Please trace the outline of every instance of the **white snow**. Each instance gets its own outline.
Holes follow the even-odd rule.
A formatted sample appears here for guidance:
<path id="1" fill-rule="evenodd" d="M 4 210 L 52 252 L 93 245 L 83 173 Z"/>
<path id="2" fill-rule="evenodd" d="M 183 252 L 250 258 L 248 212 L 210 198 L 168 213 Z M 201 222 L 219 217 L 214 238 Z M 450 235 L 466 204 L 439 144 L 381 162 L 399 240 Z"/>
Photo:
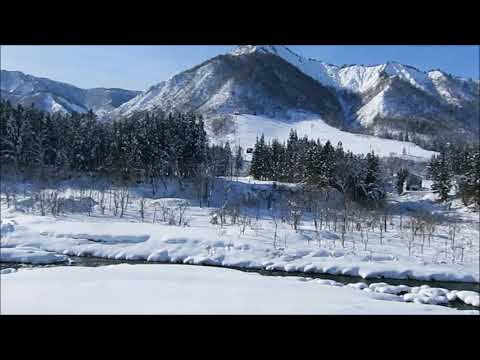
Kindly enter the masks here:
<path id="1" fill-rule="evenodd" d="M 307 75 L 327 86 L 331 86 L 337 89 L 346 90 L 363 93 L 377 86 L 381 78 L 383 72 L 390 76 L 396 76 L 418 88 L 428 92 L 428 86 L 429 78 L 428 74 L 409 66 L 406 66 L 396 62 L 388 62 L 384 64 L 374 65 L 354 65 L 341 67 L 313 59 L 307 59 L 293 52 L 285 46 L 277 45 L 247 45 L 238 48 L 231 52 L 233 55 L 241 55 L 251 53 L 256 51 L 269 53 L 277 55 L 296 67 Z"/>
<path id="2" fill-rule="evenodd" d="M 388 230 L 381 241 L 378 227 L 369 231 L 369 243 L 363 245 L 359 231 L 349 230 L 345 236 L 345 245 L 341 244 L 339 232 L 329 225 L 316 232 L 311 218 L 305 213 L 296 232 L 288 223 L 277 222 L 277 243 L 273 244 L 274 224 L 271 212 L 258 202 L 258 209 L 243 207 L 241 216 L 245 216 L 232 225 L 229 215 L 223 227 L 211 223 L 212 215 L 220 210 L 212 207 L 199 207 L 194 186 L 187 181 L 181 187 L 171 178 L 162 189 L 164 198 L 152 198 L 148 185 L 137 185 L 130 188 L 129 204 L 122 219 L 108 205 L 103 216 L 98 206 L 83 212 L 66 210 L 56 217 L 39 215 L 29 182 L 21 185 L 22 191 L 17 193 L 15 206 L 8 207 L 3 193 L 1 199 L 1 226 L 0 261 L 36 264 L 45 264 L 67 261 L 69 256 L 92 256 L 110 259 L 220 266 L 284 271 L 354 276 L 365 278 L 383 278 L 368 286 L 363 282 L 345 286 L 337 280 L 299 279 L 295 281 L 326 289 L 334 288 L 357 292 L 352 296 L 379 302 L 416 306 L 420 304 L 443 304 L 457 300 L 479 307 L 478 293 L 474 291 L 452 291 L 427 285 L 411 287 L 404 285 L 390 285 L 388 279 L 410 279 L 467 282 L 479 282 L 479 238 L 478 213 L 463 211 L 462 207 L 436 203 L 430 189 L 398 195 L 389 194 L 387 202 L 403 214 L 403 225 L 408 221 L 408 214 L 421 211 L 455 218 L 458 226 L 456 245 L 462 247 L 461 254 L 448 243 L 448 222 L 438 223 L 433 238 L 421 247 L 421 238 L 417 240 L 411 254 L 407 248 L 408 230 L 400 231 L 398 214 L 389 219 Z M 211 199 L 213 206 L 221 206 L 227 193 L 230 199 L 260 199 L 272 189 L 273 182 L 241 178 L 237 180 L 219 178 L 214 181 L 215 190 Z M 86 192 L 83 184 L 81 192 L 74 181 L 58 184 L 58 196 L 76 203 L 88 199 L 88 203 L 98 203 L 101 193 L 92 189 Z M 172 225 L 161 214 L 166 207 L 174 214 L 186 205 L 185 226 Z M 344 308 L 325 308 L 320 300 L 318 309 L 307 304 L 306 308 L 315 312 L 348 313 Z M 146 198 L 144 223 L 139 216 L 139 200 Z M 297 188 L 296 184 L 277 184 L 279 190 Z M 8 269 L 2 272 L 2 280 L 14 275 Z M 114 194 L 106 191 L 106 205 Z M 243 231 L 239 221 L 250 221 Z M 120 281 L 130 286 L 122 273 Z M 227 310 L 243 312 L 237 306 Z M 99 286 L 108 287 L 99 277 Z M 363 313 L 364 307 L 353 307 Z M 161 311 L 152 305 L 151 311 Z M 390 308 L 391 313 L 396 313 L 397 308 Z M 280 306 L 274 310 L 287 311 Z M 148 291 L 140 288 L 139 293 Z"/>
<path id="3" fill-rule="evenodd" d="M 15 225 L 16 223 L 12 220 L 6 220 L 0 219 L 0 233 L 2 237 L 7 236 L 8 233 L 11 233 L 15 231 Z"/>
<path id="4" fill-rule="evenodd" d="M 0 269 L 0 274 L 7 274 L 12 273 L 18 271 L 14 268 L 6 268 L 1 270 Z"/>
<path id="5" fill-rule="evenodd" d="M 465 303 L 468 304 L 478 307 L 480 307 L 480 298 L 479 293 L 478 293 L 471 291 L 457 291 L 455 295 Z"/>
<path id="6" fill-rule="evenodd" d="M 415 287 L 411 288 L 409 293 L 403 295 L 404 300 L 407 302 L 413 302 L 427 304 L 445 304 L 452 300 L 456 299 L 451 295 L 449 290 L 440 288 L 432 288 L 427 285 L 423 285 L 422 287 Z M 455 290 L 454 294 L 457 292 Z"/>
<path id="7" fill-rule="evenodd" d="M 263 116 L 247 115 L 232 115 L 235 123 L 234 131 L 221 139 L 216 139 L 210 134 L 211 139 L 215 142 L 223 142 L 227 140 L 233 144 L 238 144 L 245 148 L 254 146 L 256 139 L 263 133 L 267 141 L 277 137 L 280 141 L 287 141 L 291 129 L 295 129 L 300 137 L 307 135 L 310 139 L 315 139 L 319 138 L 323 144 L 328 140 L 335 146 L 341 141 L 344 149 L 349 150 L 356 154 L 365 154 L 374 150 L 377 155 L 382 157 L 395 156 L 402 158 L 404 149 L 408 158 L 412 160 L 426 161 L 430 159 L 436 152 L 426 150 L 412 143 L 380 138 L 378 137 L 360 134 L 356 134 L 340 130 L 327 124 L 319 118 L 295 122 L 289 122 L 272 119 Z"/>
<path id="8" fill-rule="evenodd" d="M 62 99 L 63 104 L 59 103 L 58 101 L 53 98 L 51 94 L 47 94 L 46 98 L 44 100 L 44 107 L 45 111 L 56 113 L 55 112 L 66 114 L 70 112 L 67 108 L 79 113 L 84 113 L 88 111 L 85 108 L 77 105 L 63 98 Z"/>
<path id="9" fill-rule="evenodd" d="M 353 283 L 347 284 L 347 286 L 352 287 L 359 290 L 364 290 L 362 289 L 368 288 L 368 285 L 362 282 L 357 282 L 359 283 Z"/>
<path id="10" fill-rule="evenodd" d="M 205 110 L 215 102 L 223 102 L 227 93 L 231 90 L 228 83 L 221 89 L 216 98 L 211 99 L 207 98 L 209 94 L 208 89 L 215 85 L 217 80 L 214 74 L 212 64 L 206 63 L 195 71 L 185 72 L 175 75 L 167 80 L 159 83 L 133 98 L 112 111 L 112 116 L 122 115 L 127 116 L 137 111 L 151 110 L 160 105 L 164 108 L 174 108 L 188 98 L 197 102 L 192 104 L 192 108 L 198 108 L 198 111 Z"/>
<path id="11" fill-rule="evenodd" d="M 385 90 L 382 90 L 356 112 L 358 120 L 361 124 L 365 126 L 369 126 L 377 116 L 381 116 L 386 113 L 385 104 Z"/>
<path id="12" fill-rule="evenodd" d="M 321 279 L 318 280 L 316 280 L 316 283 L 321 285 L 325 285 L 341 287 L 344 285 L 340 283 L 333 280 Z"/>
<path id="13" fill-rule="evenodd" d="M 380 83 L 382 72 L 391 77 L 397 77 L 417 88 L 422 90 L 434 96 L 438 95 L 450 102 L 458 103 L 458 99 L 466 99 L 470 97 L 459 89 L 453 89 L 445 85 L 448 81 L 446 74 L 439 70 L 423 71 L 407 65 L 404 65 L 394 61 L 376 65 L 353 65 L 340 67 L 340 66 L 329 64 L 318 60 L 305 58 L 295 53 L 286 47 L 281 45 L 247 45 L 238 47 L 230 53 L 234 55 L 242 55 L 254 52 L 265 52 L 277 55 L 294 66 L 307 75 L 318 81 L 324 85 L 333 87 L 340 90 L 346 90 L 358 93 L 364 93 L 376 87 Z M 466 81 L 465 80 L 456 76 L 456 80 Z"/>
<path id="14" fill-rule="evenodd" d="M 51 94 L 47 94 L 47 95 L 44 99 L 44 107 L 46 111 L 53 112 L 59 112 L 65 114 L 69 112 L 62 106 L 62 105 L 57 102 L 53 98 Z"/>
<path id="15" fill-rule="evenodd" d="M 456 78 L 457 81 L 449 79 L 446 74 L 438 70 L 433 70 L 428 72 L 428 76 L 434 86 L 436 91 L 443 99 L 449 103 L 454 105 L 461 106 L 461 101 L 474 101 L 476 96 L 464 90 L 463 85 L 465 84 L 465 80 L 460 78 Z"/>
<path id="16" fill-rule="evenodd" d="M 58 254 L 51 252 L 44 251 L 37 248 L 31 247 L 18 247 L 8 248 L 2 247 L 0 250 L 0 262 L 8 262 L 34 264 L 45 264 L 58 263 L 67 261 L 68 257 L 66 255 Z"/>
<path id="17" fill-rule="evenodd" d="M 435 203 L 428 191 L 409 192 L 401 196 L 395 195 L 387 200 L 398 208 L 405 210 L 404 223 L 408 212 L 428 210 L 431 214 L 451 212 L 462 220 L 458 228 L 457 245 L 464 246 L 464 256 L 453 261 L 447 241 L 448 225 L 438 224 L 431 246 L 427 242 L 424 249 L 415 248 L 410 255 L 399 227 L 399 216 L 394 216 L 380 244 L 378 228 L 369 232 L 369 242 L 365 248 L 358 232 L 347 232 L 345 246 L 341 247 L 339 234 L 332 229 L 324 228 L 316 234 L 311 219 L 303 219 L 296 232 L 288 224 L 279 222 L 277 244 L 273 245 L 274 224 L 268 212 L 261 212 L 257 221 L 254 214 L 249 214 L 251 223 L 242 233 L 240 224 L 233 225 L 229 222 L 222 227 L 209 223 L 216 208 L 200 208 L 191 197 L 179 197 L 179 190 L 168 189 L 167 197 L 158 199 L 147 198 L 145 205 L 145 222 L 140 221 L 138 197 L 147 195 L 150 189 L 141 186 L 131 187 L 130 203 L 123 218 L 115 217 L 107 206 L 105 216 L 95 207 L 90 214 L 79 212 L 67 212 L 56 217 L 36 215 L 21 208 L 18 203 L 28 202 L 30 197 L 18 194 L 17 209 L 2 204 L 0 261 L 39 264 L 46 264 L 66 261 L 68 256 L 94 256 L 103 258 L 231 267 L 354 276 L 365 278 L 384 278 L 368 286 L 364 283 L 345 285 L 333 280 L 303 280 L 325 288 L 336 287 L 357 291 L 377 300 L 426 304 L 442 304 L 458 299 L 470 305 L 478 306 L 478 293 L 453 291 L 427 286 L 415 287 L 388 284 L 388 278 L 448 281 L 479 282 L 479 257 L 478 214 L 461 211 L 455 207 L 448 210 L 444 205 Z M 257 198 L 272 186 L 273 182 L 239 178 L 237 182 L 225 178 L 216 180 L 217 196 L 223 197 L 221 188 L 232 196 L 246 195 L 250 198 Z M 167 207 L 173 212 L 178 211 L 180 205 L 187 205 L 185 216 L 188 226 L 168 225 L 168 220 L 162 220 L 160 209 Z M 81 193 L 68 186 L 58 194 L 66 198 L 83 199 Z M 276 184 L 294 189 L 296 184 Z M 98 200 L 98 194 L 94 190 L 89 195 Z M 156 208 L 156 221 L 152 222 Z"/>
<path id="18" fill-rule="evenodd" d="M 257 274 L 217 268 L 179 265 L 131 265 L 123 264 L 103 267 L 60 267 L 25 270 L 1 275 L 1 314 L 8 314 L 392 314 L 477 314 L 473 311 L 460 311 L 445 307 L 401 302 L 393 295 L 377 294 L 373 295 L 347 287 L 323 286 L 311 281 L 299 281 L 289 278 L 267 277 Z"/>
<path id="19" fill-rule="evenodd" d="M 277 55 L 297 68 L 305 74 L 325 85 L 335 89 L 354 93 L 365 94 L 371 91 L 380 91 L 376 96 L 365 104 L 357 113 L 360 123 L 367 126 L 371 124 L 376 115 L 381 115 L 394 117 L 397 115 L 395 106 L 389 106 L 385 101 L 384 91 L 388 90 L 388 86 L 382 90 L 381 86 L 383 77 L 399 79 L 406 82 L 429 95 L 453 105 L 462 106 L 462 101 L 474 101 L 475 99 L 471 92 L 465 90 L 466 80 L 459 77 L 449 77 L 439 70 L 422 71 L 411 66 L 401 64 L 394 61 L 376 65 L 361 65 L 337 66 L 313 59 L 307 59 L 293 52 L 285 46 L 277 45 L 246 45 L 233 50 L 232 55 L 241 55 L 256 52 L 265 52 Z"/>
<path id="20" fill-rule="evenodd" d="M 262 216 L 256 221 L 254 216 L 242 234 L 240 226 L 228 224 L 223 227 L 209 223 L 214 209 L 190 205 L 184 214 L 189 226 L 168 225 L 157 211 L 155 224 L 153 220 L 156 205 L 163 200 L 146 201 L 145 222 L 140 221 L 137 200 L 133 196 L 124 218 L 115 217 L 111 212 L 101 215 L 98 209 L 90 215 L 73 213 L 56 217 L 27 214 L 2 207 L 3 224 L 15 224 L 14 229 L 1 238 L 1 249 L 21 248 L 17 256 L 25 255 L 24 247 L 31 247 L 29 255 L 41 259 L 34 251 L 39 250 L 74 256 L 93 256 L 115 259 L 179 262 L 190 264 L 210 264 L 229 267 L 238 267 L 285 271 L 312 272 L 356 276 L 367 278 L 384 278 L 474 282 L 479 282 L 478 226 L 465 224 L 459 230 L 459 244 L 465 244 L 464 260 L 451 262 L 451 252 L 445 242 L 449 227 L 438 225 L 431 247 L 426 244 L 423 253 L 417 245 L 410 256 L 405 241 L 398 231 L 399 217 L 395 218 L 396 227 L 383 234 L 383 244 L 380 243 L 378 228 L 369 235 L 370 240 L 365 250 L 358 232 L 346 234 L 345 249 L 341 246 L 339 233 L 325 228 L 316 235 L 312 221 L 302 221 L 297 233 L 288 224 L 279 222 L 277 248 L 273 246 L 273 222 L 270 216 Z M 254 198 L 270 187 L 272 182 L 247 181 L 241 178 L 239 182 L 222 180 L 232 194 L 246 194 Z M 421 208 L 412 193 L 396 198 L 400 205 L 414 211 Z M 428 200 L 421 203 L 423 208 L 436 211 Z M 169 198 L 162 202 L 168 204 L 177 204 L 179 199 Z M 464 218 L 474 220 L 475 214 L 461 213 Z M 384 292 L 397 293 L 391 288 L 386 288 Z M 176 212 L 178 207 L 172 206 L 171 211 Z"/>
<path id="21" fill-rule="evenodd" d="M 406 66 L 396 62 L 390 62 L 385 65 L 384 71 L 389 75 L 397 77 L 424 91 L 429 91 L 429 78 L 427 73 L 423 72 L 412 67 Z"/>

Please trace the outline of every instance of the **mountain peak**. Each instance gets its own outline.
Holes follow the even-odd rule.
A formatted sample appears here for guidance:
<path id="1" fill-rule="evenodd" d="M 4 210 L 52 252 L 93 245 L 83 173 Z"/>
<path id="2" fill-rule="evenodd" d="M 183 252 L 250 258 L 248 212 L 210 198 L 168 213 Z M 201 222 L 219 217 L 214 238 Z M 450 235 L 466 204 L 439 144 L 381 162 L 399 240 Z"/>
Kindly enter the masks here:
<path id="1" fill-rule="evenodd" d="M 283 45 L 240 45 L 230 53 L 236 55 L 243 55 L 252 53 L 259 52 L 269 53 L 281 56 L 283 54 L 287 53 L 292 54 L 298 57 L 301 57 L 290 50 L 290 49 Z"/>

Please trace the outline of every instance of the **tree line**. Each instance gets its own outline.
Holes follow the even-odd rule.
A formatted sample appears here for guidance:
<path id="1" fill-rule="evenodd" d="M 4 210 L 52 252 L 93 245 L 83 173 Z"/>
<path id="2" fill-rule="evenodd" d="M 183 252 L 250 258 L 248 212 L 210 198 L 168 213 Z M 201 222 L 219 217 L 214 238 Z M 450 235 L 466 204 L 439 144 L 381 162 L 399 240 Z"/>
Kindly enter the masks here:
<path id="1" fill-rule="evenodd" d="M 257 139 L 253 152 L 250 173 L 255 179 L 302 183 L 311 188 L 318 189 L 335 189 L 353 201 L 376 203 L 384 199 L 385 195 L 383 172 L 380 165 L 379 157 L 372 152 L 365 155 L 356 155 L 348 151 L 344 151 L 341 142 L 335 147 L 328 141 L 323 145 L 317 140 L 310 140 L 307 136 L 299 138 L 295 130 L 291 130 L 286 144 L 274 139 L 267 144 L 263 135 Z"/>
<path id="2" fill-rule="evenodd" d="M 146 181 L 151 183 L 155 193 L 155 183 L 170 177 L 183 178 L 197 178 L 238 174 L 243 162 L 241 147 L 233 154 L 229 144 L 209 146 L 202 116 L 191 113 L 143 113 L 111 122 L 99 122 L 93 112 L 66 114 L 56 113 L 52 114 L 41 111 L 33 107 L 13 106 L 8 102 L 1 101 L 0 106 L 0 132 L 1 136 L 0 151 L 3 171 L 12 170 L 17 174 L 21 173 L 48 179 L 55 176 L 66 176 L 77 173 L 108 176 L 117 181 L 126 184 L 136 181 Z"/>
<path id="3" fill-rule="evenodd" d="M 469 205 L 473 203 L 480 205 L 480 149 L 478 144 L 471 145 L 455 144 L 446 143 L 440 150 L 440 154 L 432 157 L 427 167 L 427 171 L 428 175 L 432 181 L 432 189 L 438 192 L 441 201 L 445 201 L 449 199 L 449 195 L 453 190 L 453 193 L 461 198 L 464 205 Z"/>

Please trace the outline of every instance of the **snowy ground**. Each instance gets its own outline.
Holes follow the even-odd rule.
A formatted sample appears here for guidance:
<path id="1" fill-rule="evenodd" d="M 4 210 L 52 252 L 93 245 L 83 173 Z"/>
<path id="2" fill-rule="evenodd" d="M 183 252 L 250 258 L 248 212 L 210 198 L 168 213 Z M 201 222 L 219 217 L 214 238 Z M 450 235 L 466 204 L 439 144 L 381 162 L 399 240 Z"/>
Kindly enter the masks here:
<path id="1" fill-rule="evenodd" d="M 428 191 L 407 193 L 401 196 L 392 196 L 390 201 L 397 213 L 390 222 L 381 242 L 378 228 L 370 232 L 368 242 L 362 241 L 360 234 L 354 231 L 346 234 L 345 248 L 341 246 L 340 233 L 331 225 L 316 233 L 311 219 L 305 216 L 296 232 L 290 225 L 278 221 L 277 244 L 273 244 L 274 222 L 268 212 L 249 212 L 250 224 L 244 227 L 239 224 L 231 224 L 229 218 L 223 227 L 211 224 L 213 208 L 200 207 L 192 200 L 185 213 L 186 226 L 170 225 L 163 218 L 159 206 L 167 204 L 173 214 L 178 211 L 177 206 L 184 199 L 147 199 L 145 219 L 142 224 L 139 213 L 139 196 L 148 193 L 148 189 L 131 189 L 130 202 L 124 217 L 120 218 L 107 209 L 103 216 L 97 206 L 89 216 L 85 211 L 71 211 L 55 217 L 24 212 L 19 204 L 17 211 L 2 202 L 1 215 L 2 219 L 0 257 L 0 262 L 45 263 L 65 262 L 68 256 L 91 256 L 114 259 L 221 266 L 309 273 L 357 276 L 364 278 L 408 279 L 469 282 L 479 282 L 479 230 L 478 215 L 454 203 L 451 208 L 435 203 L 435 195 Z M 455 217 L 459 224 L 456 243 L 463 245 L 463 258 L 453 258 L 448 241 L 448 226 L 438 225 L 430 246 L 425 245 L 422 253 L 419 242 L 415 243 L 409 256 L 407 245 L 408 235 L 399 231 L 400 213 L 406 222 L 408 214 L 421 210 Z M 443 303 L 448 294 L 442 290 L 409 289 L 401 301 L 415 301 L 425 303 Z M 230 192 L 256 194 L 272 187 L 271 182 L 259 182 L 245 177 L 231 183 Z M 478 294 L 458 294 L 452 292 L 448 295 L 474 305 L 478 303 Z M 371 296 L 396 296 L 401 289 L 384 287 Z M 12 279 L 28 275 L 8 274 Z M 70 189 L 65 189 L 65 195 L 76 194 Z M 30 200 L 18 198 L 18 204 Z"/>
<path id="2" fill-rule="evenodd" d="M 409 256 L 407 246 L 408 235 L 399 233 L 394 224 L 399 221 L 398 215 L 393 221 L 388 232 L 383 234 L 382 245 L 378 229 L 369 233 L 368 243 L 356 232 L 346 234 L 345 248 L 341 246 L 339 231 L 335 232 L 332 226 L 315 233 L 312 221 L 304 220 L 296 233 L 288 223 L 278 222 L 277 245 L 273 246 L 273 233 L 274 223 L 271 217 L 260 215 L 257 221 L 254 214 L 242 234 L 242 226 L 229 224 L 222 227 L 210 223 L 212 209 L 190 206 L 185 215 L 188 220 L 188 226 L 168 225 L 154 209 L 159 200 L 148 200 L 146 207 L 145 223 L 140 222 L 137 201 L 131 198 L 131 204 L 124 218 L 115 217 L 111 214 L 101 215 L 97 210 L 89 216 L 84 213 L 72 213 L 55 217 L 27 214 L 11 209 L 2 208 L 2 249 L 10 248 L 6 251 L 0 251 L 1 261 L 13 261 L 17 255 L 27 262 L 29 253 L 37 259 L 42 255 L 51 259 L 51 254 L 37 251 L 47 251 L 65 255 L 93 256 L 117 259 L 180 262 L 190 264 L 207 264 L 299 272 L 314 272 L 358 276 L 365 278 L 386 277 L 386 278 L 474 282 L 479 282 L 478 222 L 471 222 L 475 214 L 458 212 L 458 216 L 468 219 L 459 228 L 457 237 L 465 246 L 463 260 L 451 261 L 447 236 L 448 228 L 439 226 L 430 246 L 425 245 L 422 255 L 419 244 L 415 244 Z M 429 207 L 434 208 L 430 199 L 412 199 L 413 193 L 395 199 L 406 210 Z M 266 186 L 239 182 L 237 186 L 249 187 Z M 153 215 L 158 219 L 153 224 Z"/>
<path id="3" fill-rule="evenodd" d="M 460 311 L 445 307 L 402 302 L 384 295 L 389 301 L 381 301 L 376 299 L 383 294 L 356 290 L 352 287 L 331 286 L 306 279 L 266 277 L 256 274 L 227 269 L 177 265 L 130 265 L 124 264 L 96 268 L 78 267 L 61 267 L 26 270 L 1 275 L 1 314 L 8 314 L 393 314 L 476 314 L 476 311 Z"/>
<path id="4" fill-rule="evenodd" d="M 232 115 L 234 125 L 230 134 L 225 137 L 222 135 L 221 142 L 227 140 L 232 144 L 240 145 L 244 148 L 253 147 L 257 137 L 264 133 L 266 141 L 276 138 L 282 141 L 287 140 L 291 129 L 295 129 L 299 137 L 306 136 L 315 140 L 318 138 L 324 144 L 328 139 L 335 146 L 341 141 L 344 149 L 349 150 L 356 154 L 364 154 L 373 151 L 381 157 L 394 156 L 410 160 L 421 161 L 427 161 L 436 153 L 424 149 L 410 142 L 405 142 L 343 131 L 329 125 L 319 118 L 292 122 L 287 122 L 260 116 L 250 115 Z M 216 138 L 210 134 L 213 141 Z"/>
<path id="5" fill-rule="evenodd" d="M 58 254 L 46 251 L 40 250 L 38 248 L 23 246 L 20 246 L 12 248 L 6 248 L 2 247 L 0 251 L 0 258 L 1 262 L 14 263 L 41 264 L 48 264 L 59 263 L 67 261 L 68 257 L 66 255 Z"/>

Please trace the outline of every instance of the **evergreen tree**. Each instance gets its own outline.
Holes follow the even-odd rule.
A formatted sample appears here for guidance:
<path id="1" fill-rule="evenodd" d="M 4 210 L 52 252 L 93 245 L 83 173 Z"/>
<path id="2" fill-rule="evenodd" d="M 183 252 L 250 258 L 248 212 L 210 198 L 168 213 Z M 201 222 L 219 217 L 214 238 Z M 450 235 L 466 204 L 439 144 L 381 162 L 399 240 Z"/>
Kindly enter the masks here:
<path id="1" fill-rule="evenodd" d="M 434 156 L 431 160 L 427 168 L 429 175 L 432 180 L 432 190 L 436 191 L 439 193 L 441 201 L 446 201 L 452 186 L 451 179 L 451 173 L 449 163 L 447 159 L 446 151 L 442 151 L 439 156 Z"/>
<path id="2" fill-rule="evenodd" d="M 264 134 L 262 134 L 259 140 L 258 137 L 253 151 L 252 158 L 251 171 L 250 169 L 251 174 L 255 179 L 264 180 L 268 179 L 267 176 L 268 172 L 267 165 L 267 157 L 268 153 L 267 148 L 264 137 Z"/>
<path id="3" fill-rule="evenodd" d="M 271 153 L 272 175 L 272 180 L 279 181 L 283 179 L 285 171 L 285 150 L 283 145 L 276 139 L 274 139 L 271 144 Z"/>
<path id="4" fill-rule="evenodd" d="M 324 175 L 324 160 L 322 156 L 322 147 L 319 141 L 312 145 L 309 149 L 306 155 L 307 166 L 306 167 L 305 179 L 306 183 L 312 186 L 320 188 L 325 188 L 328 184 L 328 179 Z"/>
<path id="5" fill-rule="evenodd" d="M 368 201 L 378 201 L 382 199 L 385 195 L 381 184 L 381 180 L 380 163 L 379 158 L 372 152 L 367 154 L 366 159 L 366 171 L 365 184 L 366 196 Z"/>
<path id="6" fill-rule="evenodd" d="M 240 146 L 237 147 L 235 158 L 234 161 L 235 176 L 239 176 L 242 170 L 243 166 L 243 160 L 244 162 L 243 155 L 243 148 Z"/>
<path id="7" fill-rule="evenodd" d="M 23 171 L 32 174 L 37 170 L 45 175 L 49 168 L 55 169 L 50 174 L 63 174 L 67 172 L 98 173 L 108 174 L 122 181 L 138 180 L 143 178 L 152 181 L 160 177 L 169 176 L 190 177 L 201 176 L 207 173 L 206 163 L 208 146 L 202 118 L 191 114 L 184 114 L 142 113 L 127 119 L 120 119 L 111 123 L 98 122 L 93 112 L 65 114 L 51 114 L 40 111 L 32 107 L 25 108 L 19 105 L 14 107 L 8 102 L 0 101 L 0 130 L 1 134 L 0 149 L 2 168 L 10 167 L 16 172 Z"/>
<path id="8" fill-rule="evenodd" d="M 396 187 L 398 194 L 402 194 L 403 192 L 405 182 L 409 174 L 408 170 L 404 168 L 401 168 L 397 174 L 396 185 Z"/>
<path id="9" fill-rule="evenodd" d="M 233 176 L 233 167 L 232 154 L 229 142 L 228 141 L 225 143 L 224 150 L 224 160 L 225 174 L 231 177 Z"/>
<path id="10" fill-rule="evenodd" d="M 298 146 L 298 136 L 295 130 L 292 129 L 289 134 L 289 137 L 287 141 L 285 156 L 285 181 L 296 182 L 300 179 L 300 175 L 298 172 L 299 155 Z"/>
<path id="11" fill-rule="evenodd" d="M 335 150 L 328 140 L 323 147 L 320 153 L 320 167 L 321 165 L 320 175 L 323 182 L 327 184 L 332 184 L 334 181 L 335 161 L 336 159 L 335 154 Z"/>
<path id="12" fill-rule="evenodd" d="M 473 201 L 475 204 L 480 205 L 480 151 L 478 146 L 473 146 L 465 149 L 464 154 L 465 161 L 461 168 L 462 172 L 457 177 L 457 181 L 460 195 L 464 204 L 469 205 Z"/>

